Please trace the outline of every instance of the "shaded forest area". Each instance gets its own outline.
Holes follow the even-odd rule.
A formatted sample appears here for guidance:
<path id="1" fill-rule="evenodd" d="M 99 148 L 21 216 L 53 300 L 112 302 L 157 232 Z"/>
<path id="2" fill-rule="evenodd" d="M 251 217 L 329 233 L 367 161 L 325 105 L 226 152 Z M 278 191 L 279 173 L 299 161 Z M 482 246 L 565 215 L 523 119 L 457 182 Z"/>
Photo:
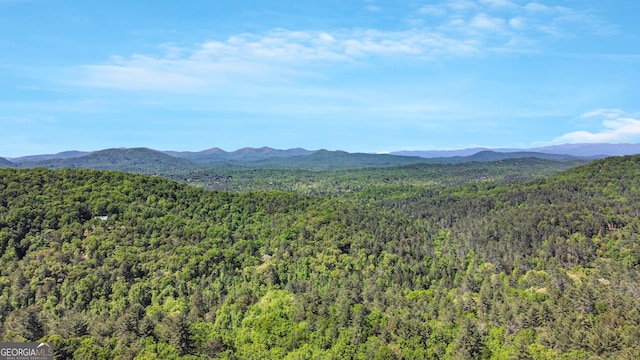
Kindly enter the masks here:
<path id="1" fill-rule="evenodd" d="M 50 341 L 55 345 L 57 359 L 635 359 L 640 358 L 640 175 L 640 156 L 607 158 L 548 177 L 524 181 L 492 181 L 443 186 L 366 186 L 350 196 L 311 195 L 293 192 L 226 192 L 207 190 L 155 177 L 96 170 L 1 169 L 0 174 L 0 336 L 3 341 Z"/>

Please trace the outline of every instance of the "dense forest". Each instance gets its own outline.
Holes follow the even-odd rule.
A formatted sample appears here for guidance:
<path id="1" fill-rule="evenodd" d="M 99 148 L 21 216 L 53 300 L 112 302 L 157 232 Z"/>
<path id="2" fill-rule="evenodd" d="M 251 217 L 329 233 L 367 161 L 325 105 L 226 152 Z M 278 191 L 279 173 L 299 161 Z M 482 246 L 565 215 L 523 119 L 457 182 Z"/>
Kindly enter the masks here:
<path id="1" fill-rule="evenodd" d="M 194 171 L 175 171 L 157 174 L 171 179 L 210 189 L 237 192 L 253 192 L 276 191 L 328 196 L 361 194 L 362 190 L 369 190 L 373 188 L 384 188 L 391 191 L 405 190 L 410 187 L 420 190 L 436 186 L 455 185 L 476 182 L 515 182 L 548 176 L 585 163 L 583 160 L 561 162 L 536 158 L 512 158 L 498 161 L 439 164 L 415 164 L 366 168 L 324 169 L 254 168 L 243 166 L 222 165 L 212 169 L 202 169 Z"/>
<path id="2" fill-rule="evenodd" d="M 351 178 L 352 191 L 314 191 L 258 187 L 249 191 L 216 191 L 156 177 L 101 170 L 0 169 L 0 340 L 5 341 L 48 341 L 54 344 L 57 359 L 627 359 L 640 359 L 640 155 L 603 159 L 553 175 L 523 179 L 515 176 L 470 176 L 474 181 L 422 181 L 412 175 L 438 173 L 436 165 L 420 165 L 394 174 L 386 170 L 358 170 L 324 174 L 328 190 Z"/>

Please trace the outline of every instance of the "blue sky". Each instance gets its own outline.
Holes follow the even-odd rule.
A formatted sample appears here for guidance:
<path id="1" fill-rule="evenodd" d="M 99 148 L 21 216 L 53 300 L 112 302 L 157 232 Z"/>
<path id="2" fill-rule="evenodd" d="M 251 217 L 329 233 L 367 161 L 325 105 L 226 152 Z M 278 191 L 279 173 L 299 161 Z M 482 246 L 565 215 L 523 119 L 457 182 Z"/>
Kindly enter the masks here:
<path id="1" fill-rule="evenodd" d="M 244 147 L 305 148 L 371 152 L 465 148 L 478 146 L 523 148 L 554 144 L 591 142 L 640 143 L 640 53 L 640 2 L 616 0 L 497 0 L 389 1 L 375 0 L 271 1 L 219 0 L 151 1 L 0 0 L 0 156 L 8 157 L 64 151 L 143 146 L 161 150 L 201 150 L 217 146 L 229 151 Z"/>

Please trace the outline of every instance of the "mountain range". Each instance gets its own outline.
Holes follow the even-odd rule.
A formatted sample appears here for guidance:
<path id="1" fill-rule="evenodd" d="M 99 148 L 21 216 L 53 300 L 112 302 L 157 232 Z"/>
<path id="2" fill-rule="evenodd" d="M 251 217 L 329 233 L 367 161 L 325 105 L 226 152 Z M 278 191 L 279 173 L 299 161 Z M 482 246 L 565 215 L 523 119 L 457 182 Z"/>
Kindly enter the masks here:
<path id="1" fill-rule="evenodd" d="M 14 167 L 16 164 L 4 158 L 0 157 L 0 168 Z"/>
<path id="2" fill-rule="evenodd" d="M 574 161 L 588 161 L 609 156 L 640 154 L 640 144 L 568 144 L 528 149 L 498 149 L 476 148 L 446 151 L 403 151 L 386 154 L 352 153 L 341 151 L 317 150 L 313 151 L 300 148 L 281 150 L 267 147 L 255 148 L 245 148 L 230 152 L 217 148 L 209 149 L 197 152 L 161 151 L 145 148 L 124 148 L 100 150 L 92 152 L 68 151 L 55 154 L 34 155 L 15 158 L 0 158 L 0 168 L 5 167 L 27 168 L 42 167 L 51 169 L 70 168 L 86 168 L 108 170 L 116 170 L 149 174 L 160 173 L 170 173 L 222 166 L 235 166 L 253 168 L 276 168 L 322 170 L 333 169 L 396 166 L 421 163 L 448 164 L 471 162 L 489 162 L 517 158 L 535 158 L 559 162 Z"/>
<path id="3" fill-rule="evenodd" d="M 482 147 L 453 150 L 425 150 L 391 152 L 390 154 L 406 156 L 418 156 L 428 158 L 433 158 L 463 156 L 470 156 L 485 151 L 491 151 L 503 153 L 531 152 L 549 154 L 568 155 L 582 157 L 602 158 L 610 156 L 618 156 L 640 154 L 640 144 L 620 144 L 598 143 L 585 143 L 581 144 L 566 144 L 524 149 L 514 148 L 486 148 Z"/>
<path id="4" fill-rule="evenodd" d="M 197 152 L 191 152 L 185 151 L 181 152 L 173 151 L 164 151 L 165 154 L 176 157 L 188 159 L 200 163 L 215 163 L 233 161 L 255 161 L 270 158 L 285 158 L 295 156 L 303 156 L 312 154 L 314 151 L 298 148 L 284 150 L 274 149 L 269 147 L 253 148 L 247 147 L 232 152 L 228 152 L 218 148 L 213 148 Z"/>
<path id="5" fill-rule="evenodd" d="M 145 174 L 163 173 L 174 172 L 177 170 L 188 170 L 198 168 L 197 164 L 187 159 L 171 156 L 155 150 L 144 148 L 127 148 L 125 149 L 109 149 L 86 153 L 80 155 L 75 157 L 68 157 L 52 158 L 40 157 L 40 160 L 17 163 L 18 167 L 23 167 L 30 168 L 41 167 L 50 169 L 77 168 L 104 170 L 115 170 Z"/>

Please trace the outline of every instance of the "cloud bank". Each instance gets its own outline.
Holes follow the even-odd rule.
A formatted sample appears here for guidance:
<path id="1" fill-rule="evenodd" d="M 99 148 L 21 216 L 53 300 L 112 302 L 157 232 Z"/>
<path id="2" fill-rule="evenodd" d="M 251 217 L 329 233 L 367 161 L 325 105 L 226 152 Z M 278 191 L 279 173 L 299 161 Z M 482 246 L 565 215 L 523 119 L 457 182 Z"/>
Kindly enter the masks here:
<path id="1" fill-rule="evenodd" d="M 598 109 L 580 116 L 581 119 L 601 119 L 601 130 L 596 132 L 582 131 L 571 132 L 554 139 L 553 143 L 615 143 L 640 142 L 640 120 L 637 119 L 638 114 L 629 114 L 619 109 Z"/>

